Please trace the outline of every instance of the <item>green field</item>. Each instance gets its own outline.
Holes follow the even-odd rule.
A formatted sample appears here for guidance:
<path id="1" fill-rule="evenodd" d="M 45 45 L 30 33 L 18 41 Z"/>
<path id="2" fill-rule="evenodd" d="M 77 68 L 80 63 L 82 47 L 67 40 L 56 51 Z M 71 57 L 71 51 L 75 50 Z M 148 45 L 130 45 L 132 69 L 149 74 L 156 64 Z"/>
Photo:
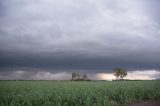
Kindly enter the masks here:
<path id="1" fill-rule="evenodd" d="M 0 81 L 0 106 L 105 106 L 124 105 L 128 105 L 133 102 L 137 101 L 150 100 L 160 100 L 160 81 L 126 81 L 102 82 L 98 81 L 92 82 L 81 82 L 59 81 Z"/>

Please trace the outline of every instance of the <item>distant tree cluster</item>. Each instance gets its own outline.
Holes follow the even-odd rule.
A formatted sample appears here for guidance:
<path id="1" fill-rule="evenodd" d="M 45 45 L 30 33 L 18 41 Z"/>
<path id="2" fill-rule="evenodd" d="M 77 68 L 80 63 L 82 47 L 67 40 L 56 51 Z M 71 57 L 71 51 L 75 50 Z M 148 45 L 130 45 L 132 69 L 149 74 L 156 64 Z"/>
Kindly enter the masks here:
<path id="1" fill-rule="evenodd" d="M 74 73 L 73 71 L 71 80 L 74 81 L 90 81 L 90 80 L 87 76 L 86 74 Z"/>

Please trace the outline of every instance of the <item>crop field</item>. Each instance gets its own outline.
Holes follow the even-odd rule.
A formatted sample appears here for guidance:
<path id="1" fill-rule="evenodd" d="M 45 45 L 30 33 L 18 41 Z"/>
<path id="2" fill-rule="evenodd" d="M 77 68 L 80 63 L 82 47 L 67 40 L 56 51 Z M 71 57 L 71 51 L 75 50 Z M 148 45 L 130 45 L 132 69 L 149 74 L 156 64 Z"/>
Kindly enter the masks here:
<path id="1" fill-rule="evenodd" d="M 160 100 L 160 81 L 102 81 L 81 82 L 61 81 L 0 81 L 0 106 L 110 106 L 129 105 L 134 102 L 138 101 L 151 100 Z"/>

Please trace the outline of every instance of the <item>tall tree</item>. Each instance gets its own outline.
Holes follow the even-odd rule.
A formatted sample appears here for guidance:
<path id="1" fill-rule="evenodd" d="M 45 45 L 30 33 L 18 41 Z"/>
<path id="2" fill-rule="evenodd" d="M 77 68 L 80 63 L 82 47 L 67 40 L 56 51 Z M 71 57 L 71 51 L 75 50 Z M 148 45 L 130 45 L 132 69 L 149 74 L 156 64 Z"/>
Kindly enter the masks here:
<path id="1" fill-rule="evenodd" d="M 122 68 L 117 68 L 113 70 L 115 71 L 114 76 L 116 76 L 116 79 L 119 80 L 119 79 L 122 80 L 126 75 L 127 77 L 127 70 Z"/>

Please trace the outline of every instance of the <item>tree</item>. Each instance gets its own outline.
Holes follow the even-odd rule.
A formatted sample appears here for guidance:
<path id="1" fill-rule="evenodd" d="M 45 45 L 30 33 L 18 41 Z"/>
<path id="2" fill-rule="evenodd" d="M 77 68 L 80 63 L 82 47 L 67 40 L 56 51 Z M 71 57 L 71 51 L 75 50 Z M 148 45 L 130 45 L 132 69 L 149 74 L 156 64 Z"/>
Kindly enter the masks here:
<path id="1" fill-rule="evenodd" d="M 76 73 L 73 72 L 72 75 L 72 79 L 70 80 L 74 81 L 76 78 Z"/>
<path id="2" fill-rule="evenodd" d="M 71 80 L 73 81 L 78 80 L 81 78 L 81 74 L 77 73 L 74 73 L 73 71 L 72 76 Z"/>
<path id="3" fill-rule="evenodd" d="M 87 80 L 88 78 L 86 74 L 83 75 L 83 80 Z"/>
<path id="4" fill-rule="evenodd" d="M 76 79 L 80 79 L 81 78 L 81 74 L 80 73 L 76 73 Z"/>
<path id="5" fill-rule="evenodd" d="M 116 79 L 119 80 L 123 80 L 124 77 L 127 76 L 127 70 L 122 68 L 117 68 L 113 70 L 115 71 L 114 76 L 116 76 Z"/>
<path id="6" fill-rule="evenodd" d="M 74 73 L 73 71 L 71 80 L 74 81 L 90 81 L 90 78 L 89 80 L 86 74 Z"/>

